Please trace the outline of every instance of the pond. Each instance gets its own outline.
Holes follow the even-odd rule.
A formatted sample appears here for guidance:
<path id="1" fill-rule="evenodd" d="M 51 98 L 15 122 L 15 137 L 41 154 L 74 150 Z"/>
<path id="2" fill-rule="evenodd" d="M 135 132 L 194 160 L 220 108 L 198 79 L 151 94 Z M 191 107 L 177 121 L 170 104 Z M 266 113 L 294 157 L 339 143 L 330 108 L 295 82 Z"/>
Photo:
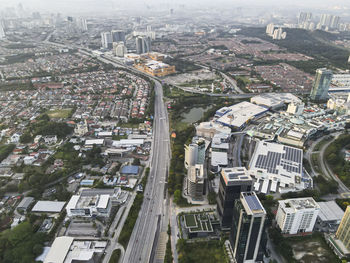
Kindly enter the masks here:
<path id="1" fill-rule="evenodd" d="M 197 107 L 190 109 L 190 111 L 183 113 L 182 116 L 183 117 L 182 121 L 186 123 L 192 123 L 196 122 L 202 118 L 205 112 L 211 108 L 212 106 L 213 105 L 209 105 L 205 107 Z"/>

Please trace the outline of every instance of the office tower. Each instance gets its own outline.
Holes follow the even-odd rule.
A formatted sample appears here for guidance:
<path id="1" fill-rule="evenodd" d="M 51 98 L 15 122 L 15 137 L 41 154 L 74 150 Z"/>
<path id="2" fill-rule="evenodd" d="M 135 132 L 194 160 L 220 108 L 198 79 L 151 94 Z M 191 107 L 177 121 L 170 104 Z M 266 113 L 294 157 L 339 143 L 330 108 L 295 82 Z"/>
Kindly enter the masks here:
<path id="1" fill-rule="evenodd" d="M 191 166 L 193 166 L 197 163 L 198 157 L 198 144 L 194 143 L 187 145 L 185 145 L 185 159 L 184 164 L 186 169 L 187 169 Z"/>
<path id="2" fill-rule="evenodd" d="M 265 228 L 265 224 L 266 212 L 260 201 L 254 192 L 242 192 L 240 195 L 240 199 L 235 202 L 232 225 L 230 235 L 230 243 L 233 251 L 233 255 L 236 263 L 263 262 L 264 252 L 266 248 L 267 238 Z"/>
<path id="3" fill-rule="evenodd" d="M 267 25 L 266 30 L 266 34 L 270 36 L 273 36 L 274 30 L 274 25 L 275 24 L 271 23 Z"/>
<path id="4" fill-rule="evenodd" d="M 279 203 L 278 212 L 277 210 L 276 219 L 277 223 L 283 234 L 289 234 L 310 233 L 312 232 L 318 215 L 319 214 L 320 208 L 316 201 L 311 197 L 307 198 L 302 198 L 290 199 L 278 201 Z"/>
<path id="5" fill-rule="evenodd" d="M 331 80 L 333 75 L 331 70 L 325 69 L 327 68 L 323 68 L 321 69 L 317 69 L 316 72 L 315 80 L 310 94 L 310 98 L 315 101 L 326 100 L 328 97 L 328 92 Z"/>
<path id="6" fill-rule="evenodd" d="M 150 52 L 151 50 L 151 41 L 150 37 L 141 36 L 137 36 L 139 37 L 136 37 L 136 50 L 137 54 L 141 54 Z"/>
<path id="7" fill-rule="evenodd" d="M 222 229 L 229 229 L 232 224 L 233 211 L 235 200 L 239 199 L 241 192 L 247 192 L 251 191 L 253 182 L 245 167 L 236 167 L 232 168 L 226 168 L 222 169 L 220 177 L 219 190 L 217 200 L 217 211 L 220 221 Z"/>
<path id="8" fill-rule="evenodd" d="M 197 200 L 201 200 L 203 199 L 204 189 L 204 169 L 202 164 L 197 164 L 194 166 L 190 166 L 187 173 L 187 190 L 186 188 L 187 195 L 189 195 L 192 199 Z"/>
<path id="9" fill-rule="evenodd" d="M 112 42 L 113 44 L 112 37 L 112 36 L 110 32 L 102 32 L 101 35 L 101 39 L 102 47 L 106 49 L 108 49 L 112 48 Z"/>
<path id="10" fill-rule="evenodd" d="M 347 206 L 347 208 L 339 226 L 335 237 L 341 241 L 348 251 L 349 249 L 350 251 L 350 206 Z"/>
<path id="11" fill-rule="evenodd" d="M 112 38 L 113 42 L 124 42 L 125 44 L 125 32 L 120 30 L 112 30 L 111 33 L 112 34 Z"/>
<path id="12" fill-rule="evenodd" d="M 152 30 L 152 26 L 148 25 L 147 28 L 147 32 L 151 32 Z"/>
<path id="13" fill-rule="evenodd" d="M 124 56 L 127 52 L 127 48 L 125 47 L 124 42 L 120 42 L 116 43 L 114 41 L 113 46 L 113 51 L 115 52 L 113 52 L 115 56 L 120 57 L 124 57 Z"/>

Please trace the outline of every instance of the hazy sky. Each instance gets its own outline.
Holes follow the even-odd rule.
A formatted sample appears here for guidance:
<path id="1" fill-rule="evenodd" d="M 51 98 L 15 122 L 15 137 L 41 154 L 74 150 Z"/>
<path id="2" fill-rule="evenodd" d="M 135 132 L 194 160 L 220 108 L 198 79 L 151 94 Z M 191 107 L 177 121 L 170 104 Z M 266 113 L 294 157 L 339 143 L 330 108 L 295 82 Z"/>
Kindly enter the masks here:
<path id="1" fill-rule="evenodd" d="M 0 10 L 3 7 L 16 5 L 21 2 L 25 8 L 55 11 L 64 11 L 77 12 L 80 10 L 106 10 L 130 7 L 131 8 L 138 6 L 142 9 L 145 5 L 162 7 L 171 6 L 177 6 L 180 4 L 184 4 L 189 7 L 198 4 L 202 4 L 199 6 L 203 6 L 206 4 L 213 6 L 228 5 L 233 7 L 236 6 L 249 6 L 251 7 L 255 5 L 260 6 L 273 6 L 278 7 L 289 6 L 309 8 L 331 9 L 332 10 L 339 8 L 341 9 L 346 8 L 350 8 L 350 0 L 213 0 L 137 0 L 0 0 Z"/>

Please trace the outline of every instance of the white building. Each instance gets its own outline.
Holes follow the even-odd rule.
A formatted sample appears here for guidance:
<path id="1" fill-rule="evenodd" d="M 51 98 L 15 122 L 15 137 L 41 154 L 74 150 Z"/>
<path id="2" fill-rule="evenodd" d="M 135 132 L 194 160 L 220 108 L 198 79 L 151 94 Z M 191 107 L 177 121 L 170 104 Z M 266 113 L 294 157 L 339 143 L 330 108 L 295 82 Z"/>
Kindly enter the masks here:
<path id="1" fill-rule="evenodd" d="M 48 253 L 45 258 L 44 263 L 69 263 L 73 262 L 88 263 L 98 262 L 97 261 L 103 254 L 107 245 L 107 241 L 93 240 L 76 240 L 72 237 L 66 236 L 56 237 Z"/>
<path id="2" fill-rule="evenodd" d="M 38 201 L 32 209 L 31 212 L 36 213 L 57 213 L 61 212 L 65 204 L 65 202 L 53 201 Z"/>
<path id="3" fill-rule="evenodd" d="M 113 41 L 112 40 L 112 36 L 111 32 L 102 32 L 101 35 L 101 39 L 102 47 L 106 49 L 111 48 L 112 46 Z"/>
<path id="4" fill-rule="evenodd" d="M 2 25 L 1 24 L 0 22 L 0 39 L 2 39 L 6 37 L 4 29 Z"/>
<path id="5" fill-rule="evenodd" d="M 318 215 L 321 208 L 313 198 L 309 197 L 310 198 L 302 198 L 290 199 L 278 201 L 279 205 L 278 210 L 276 216 L 277 223 L 283 234 L 291 234 L 308 233 L 312 232 Z"/>
<path id="6" fill-rule="evenodd" d="M 123 56 L 127 53 L 127 49 L 125 45 L 124 46 L 124 42 L 116 42 L 118 43 L 113 43 L 113 54 L 118 57 L 125 57 Z"/>
<path id="7" fill-rule="evenodd" d="M 266 94 L 262 94 L 255 96 L 250 99 L 250 102 L 255 104 L 269 108 L 274 109 L 284 106 L 286 104 L 293 102 L 300 103 L 301 101 L 298 97 L 290 93 L 281 94 L 275 93 L 268 93 Z"/>
<path id="8" fill-rule="evenodd" d="M 77 124 L 74 130 L 74 134 L 81 137 L 85 135 L 85 134 L 89 132 L 88 127 L 86 119 L 84 122 L 77 123 Z"/>
<path id="9" fill-rule="evenodd" d="M 80 216 L 84 217 L 101 216 L 108 217 L 112 206 L 109 195 L 97 195 L 93 196 L 73 195 L 70 200 L 66 207 L 67 215 L 69 217 Z"/>
<path id="10" fill-rule="evenodd" d="M 287 112 L 288 113 L 294 115 L 295 115 L 299 116 L 303 114 L 304 110 L 304 103 L 298 102 L 300 103 L 296 102 L 292 102 L 288 105 Z"/>
<path id="11" fill-rule="evenodd" d="M 190 166 L 194 166 L 197 162 L 198 156 L 198 145 L 199 144 L 193 143 L 189 145 L 185 145 L 185 167 L 187 170 Z"/>
<path id="12" fill-rule="evenodd" d="M 309 177 L 303 173 L 303 166 L 302 162 L 303 158 L 303 151 L 300 149 L 280 144 L 261 141 L 258 141 L 255 151 L 251 159 L 249 166 L 250 175 L 254 177 L 257 182 L 255 190 L 266 194 L 268 191 L 275 192 L 301 191 L 309 186 Z M 262 188 L 257 184 L 262 184 Z"/>
<path id="13" fill-rule="evenodd" d="M 230 128 L 211 121 L 209 122 L 203 122 L 196 126 L 196 135 L 201 137 L 208 138 L 213 138 L 215 134 L 221 133 L 225 134 L 229 134 L 231 133 L 231 129 Z"/>
<path id="14" fill-rule="evenodd" d="M 266 34 L 270 36 L 273 36 L 274 30 L 274 25 L 275 24 L 271 23 L 267 25 L 266 30 Z"/>
<path id="15" fill-rule="evenodd" d="M 243 101 L 243 102 L 233 105 L 229 107 L 224 107 L 218 110 L 215 115 L 217 117 L 216 122 L 228 127 L 239 130 L 243 128 L 250 121 L 262 115 L 268 111 L 267 108 L 256 105 L 249 102 Z"/>
<path id="16" fill-rule="evenodd" d="M 194 166 L 189 167 L 187 175 L 187 195 L 189 195 L 192 199 L 196 200 L 200 200 L 203 198 L 204 182 L 204 169 L 202 164 L 197 164 Z"/>

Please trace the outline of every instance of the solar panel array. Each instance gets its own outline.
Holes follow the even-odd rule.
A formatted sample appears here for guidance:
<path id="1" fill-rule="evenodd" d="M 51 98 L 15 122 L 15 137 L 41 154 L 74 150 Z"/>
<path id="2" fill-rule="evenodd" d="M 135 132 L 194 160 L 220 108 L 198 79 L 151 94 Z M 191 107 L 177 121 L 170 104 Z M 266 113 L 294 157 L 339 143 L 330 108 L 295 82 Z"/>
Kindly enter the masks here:
<path id="1" fill-rule="evenodd" d="M 280 153 L 279 153 L 268 151 L 267 155 L 264 155 L 260 154 L 257 159 L 256 165 L 254 165 L 258 168 L 262 169 L 266 169 L 268 173 L 278 174 L 278 170 L 276 166 L 280 164 L 282 154 Z"/>
<path id="2" fill-rule="evenodd" d="M 280 173 L 276 166 L 282 166 L 284 170 L 290 172 L 301 173 L 302 165 L 302 151 L 299 149 L 283 146 L 284 153 L 274 152 L 268 151 L 266 155 L 260 154 L 258 155 L 255 166 L 257 168 L 267 170 L 268 173 L 276 174 Z"/>
<path id="3" fill-rule="evenodd" d="M 263 207 L 262 207 L 260 202 L 257 197 L 253 194 L 245 194 L 244 197 L 250 209 L 254 211 L 255 210 L 263 210 Z"/>

